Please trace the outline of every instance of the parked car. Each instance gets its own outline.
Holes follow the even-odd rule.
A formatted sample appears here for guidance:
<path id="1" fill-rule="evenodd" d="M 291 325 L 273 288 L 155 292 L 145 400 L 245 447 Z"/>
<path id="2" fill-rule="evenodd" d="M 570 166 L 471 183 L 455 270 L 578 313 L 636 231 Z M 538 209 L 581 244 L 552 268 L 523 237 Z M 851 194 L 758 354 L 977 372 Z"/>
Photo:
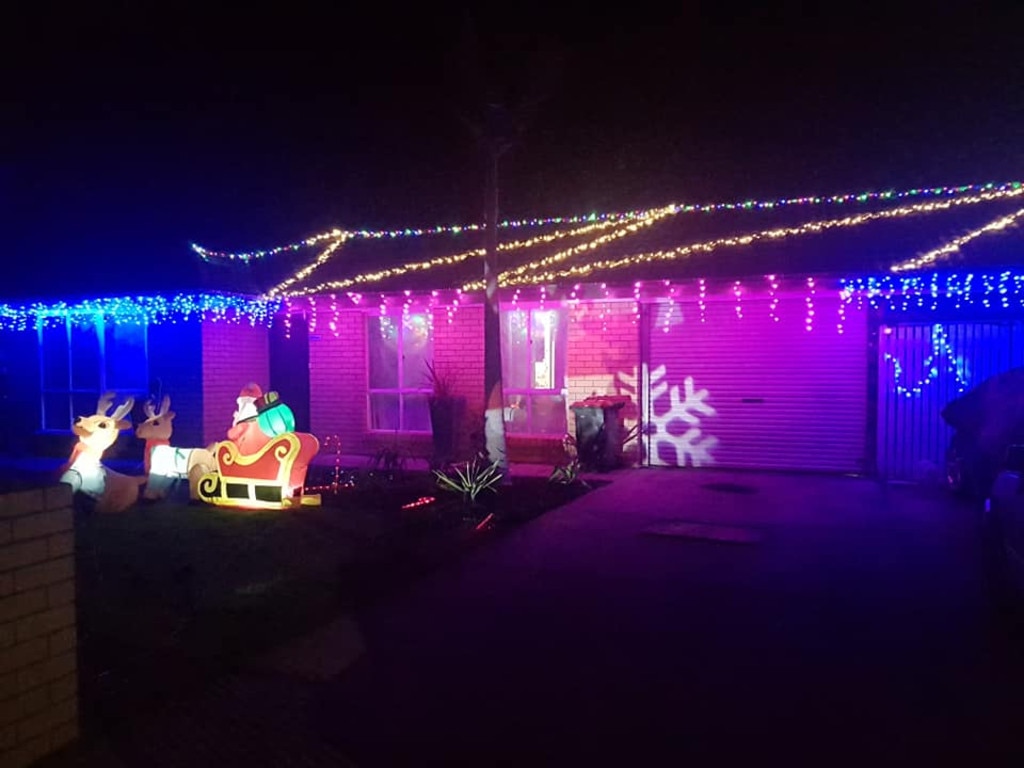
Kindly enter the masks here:
<path id="1" fill-rule="evenodd" d="M 1024 609 L 1024 445 L 1014 445 L 1008 450 L 1002 467 L 996 476 L 984 507 L 983 527 L 986 561 L 997 596 L 1001 601 L 1009 601 L 1014 609 Z"/>

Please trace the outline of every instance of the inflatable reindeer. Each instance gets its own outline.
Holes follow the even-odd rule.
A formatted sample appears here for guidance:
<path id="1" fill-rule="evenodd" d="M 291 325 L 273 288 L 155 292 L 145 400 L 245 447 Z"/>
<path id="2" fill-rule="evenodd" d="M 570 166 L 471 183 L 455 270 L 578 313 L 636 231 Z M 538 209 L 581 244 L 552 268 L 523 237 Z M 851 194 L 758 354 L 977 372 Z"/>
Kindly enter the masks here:
<path id="1" fill-rule="evenodd" d="M 166 497 L 179 480 L 189 480 L 190 498 L 198 498 L 195 488 L 199 477 L 215 468 L 214 456 L 208 449 L 175 447 L 170 444 L 175 414 L 170 408 L 170 396 L 163 396 L 159 411 L 154 410 L 152 402 L 147 402 L 144 408 L 147 419 L 136 427 L 136 436 L 145 440 L 144 463 L 147 477 L 144 498 L 152 500 Z"/>
<path id="2" fill-rule="evenodd" d="M 172 422 L 175 416 L 174 412 L 169 410 L 170 404 L 170 397 L 165 395 L 162 399 L 159 411 L 155 411 L 151 400 L 144 405 L 144 411 L 147 417 L 145 421 L 138 425 L 135 430 L 136 437 L 145 440 L 144 455 L 144 469 L 147 476 L 151 473 L 151 458 L 153 450 L 156 446 L 169 446 L 173 427 Z"/>
<path id="3" fill-rule="evenodd" d="M 72 426 L 72 431 L 79 439 L 60 478 L 60 482 L 70 485 L 73 491 L 95 500 L 97 513 L 125 511 L 138 500 L 139 488 L 146 478 L 129 476 L 115 472 L 102 464 L 103 454 L 116 440 L 120 432 L 132 425 L 124 417 L 130 412 L 134 404 L 134 399 L 129 397 L 110 414 L 108 412 L 113 403 L 115 393 L 107 392 L 99 398 L 96 413 L 88 416 L 78 416 Z"/>

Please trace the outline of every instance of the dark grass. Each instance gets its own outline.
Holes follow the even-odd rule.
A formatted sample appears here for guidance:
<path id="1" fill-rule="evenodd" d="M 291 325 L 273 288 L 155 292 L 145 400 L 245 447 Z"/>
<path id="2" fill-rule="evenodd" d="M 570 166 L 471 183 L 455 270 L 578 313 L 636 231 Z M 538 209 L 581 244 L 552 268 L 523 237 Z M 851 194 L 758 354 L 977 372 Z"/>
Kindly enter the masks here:
<path id="1" fill-rule="evenodd" d="M 320 627 L 343 613 L 357 613 L 392 597 L 432 571 L 449 565 L 474 548 L 586 492 L 587 487 L 550 484 L 545 478 L 513 477 L 495 493 L 486 493 L 475 508 L 438 489 L 431 474 L 363 472 L 344 477 L 349 483 L 323 495 L 323 506 L 283 511 L 243 511 L 180 501 L 141 505 L 121 515 L 77 515 L 78 600 L 82 706 L 85 729 L 97 733 L 124 727 L 124 719 L 205 687 L 218 677 L 245 667 L 266 651 Z M 401 507 L 423 496 L 435 496 L 434 503 L 407 509 Z M 480 529 L 480 522 L 493 513 L 490 523 Z"/>

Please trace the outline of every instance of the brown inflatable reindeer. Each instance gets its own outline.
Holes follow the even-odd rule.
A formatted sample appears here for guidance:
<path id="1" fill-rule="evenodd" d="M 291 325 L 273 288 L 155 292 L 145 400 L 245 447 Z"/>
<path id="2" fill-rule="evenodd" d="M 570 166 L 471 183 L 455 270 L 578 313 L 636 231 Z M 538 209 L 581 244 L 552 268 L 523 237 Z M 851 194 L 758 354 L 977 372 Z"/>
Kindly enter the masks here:
<path id="1" fill-rule="evenodd" d="M 175 417 L 175 413 L 169 410 L 170 404 L 170 397 L 165 395 L 162 399 L 159 411 L 154 411 L 152 402 L 147 402 L 143 408 L 147 417 L 145 421 L 137 426 L 135 432 L 137 438 L 145 440 L 144 455 L 144 465 L 146 476 L 150 474 L 153 448 L 159 445 L 166 446 L 170 445 L 170 438 L 173 431 L 172 421 Z"/>
<path id="2" fill-rule="evenodd" d="M 126 476 L 109 469 L 102 464 L 103 453 L 115 442 L 121 430 L 129 428 L 132 424 L 123 418 L 131 411 L 135 400 L 130 396 L 110 414 L 106 413 L 113 405 L 114 393 L 109 391 L 99 398 L 96 413 L 88 416 L 78 416 L 72 426 L 72 432 L 79 438 L 59 481 L 70 485 L 73 490 L 95 499 L 97 512 L 118 512 L 127 509 L 137 501 L 140 486 L 145 478 Z"/>
<path id="3" fill-rule="evenodd" d="M 191 498 L 198 498 L 196 486 L 200 477 L 216 468 L 216 461 L 209 449 L 172 447 L 170 441 L 173 430 L 172 422 L 176 414 L 170 410 L 170 397 L 165 395 L 162 399 L 159 411 L 154 411 L 152 402 L 147 402 L 144 408 L 147 417 L 145 421 L 137 426 L 135 432 L 137 437 L 146 441 L 144 449 L 145 455 L 146 486 L 142 497 L 147 500 L 163 499 L 172 492 L 178 480 L 188 480 Z"/>

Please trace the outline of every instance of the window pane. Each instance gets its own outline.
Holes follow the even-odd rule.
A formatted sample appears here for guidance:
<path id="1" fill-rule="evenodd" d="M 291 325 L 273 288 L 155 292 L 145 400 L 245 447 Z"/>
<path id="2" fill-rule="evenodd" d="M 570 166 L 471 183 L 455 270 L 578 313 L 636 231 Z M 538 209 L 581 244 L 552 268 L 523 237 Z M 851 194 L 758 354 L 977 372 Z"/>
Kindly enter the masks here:
<path id="1" fill-rule="evenodd" d="M 426 363 L 433 358 L 430 334 L 429 320 L 426 314 L 408 314 L 403 320 L 402 325 L 403 362 L 402 371 L 402 389 L 419 389 L 428 388 Z"/>
<path id="2" fill-rule="evenodd" d="M 506 431 L 510 434 L 521 434 L 529 432 L 529 423 L 528 404 L 526 396 L 506 393 L 505 400 L 506 405 L 505 412 L 505 425 Z"/>
<path id="3" fill-rule="evenodd" d="M 70 410 L 69 394 L 65 393 L 47 393 L 43 395 L 44 415 L 42 427 L 47 430 L 69 431 L 73 420 Z"/>
<path id="4" fill-rule="evenodd" d="M 394 389 L 398 387 L 398 327 L 393 319 L 385 316 L 376 316 L 368 318 L 369 384 L 370 389 Z M 397 400 L 396 402 L 396 418 L 397 416 Z"/>
<path id="5" fill-rule="evenodd" d="M 106 388 L 120 392 L 134 392 L 145 393 L 148 389 L 148 372 L 145 341 L 146 329 L 145 325 L 127 324 L 108 324 L 105 331 Z"/>
<path id="6" fill-rule="evenodd" d="M 532 338 L 531 357 L 531 388 L 548 390 L 561 389 L 557 361 L 565 335 L 561 328 L 561 313 L 556 310 L 534 310 L 531 314 L 531 334 Z"/>
<path id="7" fill-rule="evenodd" d="M 405 395 L 403 416 L 404 420 L 402 427 L 404 431 L 418 431 L 429 432 L 431 428 L 428 399 L 426 395 Z"/>
<path id="8" fill-rule="evenodd" d="M 531 399 L 531 417 L 530 432 L 534 434 L 557 435 L 563 435 L 566 431 L 566 417 L 565 398 L 560 395 L 533 395 Z"/>
<path id="9" fill-rule="evenodd" d="M 374 430 L 395 430 L 399 428 L 399 396 L 395 394 L 370 394 L 370 428 Z"/>
<path id="10" fill-rule="evenodd" d="M 72 388 L 94 390 L 98 392 L 101 386 L 100 373 L 101 361 L 99 340 L 95 323 L 73 323 L 71 330 L 71 358 Z"/>
<path id="11" fill-rule="evenodd" d="M 502 362 L 504 386 L 513 389 L 524 389 L 529 387 L 531 378 L 530 369 L 529 312 L 517 309 L 504 313 L 502 317 Z"/>
<path id="12" fill-rule="evenodd" d="M 62 321 L 59 325 L 44 327 L 42 333 L 43 386 L 47 389 L 57 389 L 66 390 L 69 385 L 69 356 L 66 326 Z"/>
<path id="13" fill-rule="evenodd" d="M 98 393 L 88 392 L 77 392 L 71 394 L 71 400 L 73 413 L 73 417 L 94 415 L 96 413 L 99 396 Z M 121 401 L 116 397 L 110 409 L 111 413 Z"/>

